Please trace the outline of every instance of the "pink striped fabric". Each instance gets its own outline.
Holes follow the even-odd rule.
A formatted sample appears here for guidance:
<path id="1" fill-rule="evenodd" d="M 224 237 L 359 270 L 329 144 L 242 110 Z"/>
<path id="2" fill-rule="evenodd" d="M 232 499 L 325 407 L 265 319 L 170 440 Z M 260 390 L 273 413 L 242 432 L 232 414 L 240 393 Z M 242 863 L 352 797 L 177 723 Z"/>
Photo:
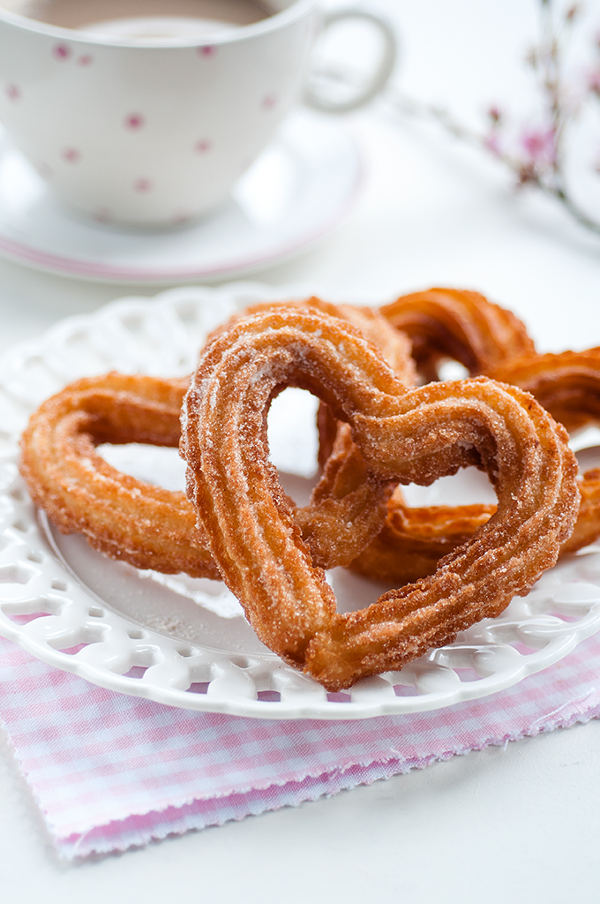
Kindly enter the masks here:
<path id="1" fill-rule="evenodd" d="M 301 802 L 425 766 L 450 757 L 600 716 L 600 638 L 599 634 L 579 646 L 567 659 L 510 689 L 489 698 L 430 713 L 343 722 L 309 721 L 268 721 L 183 711 L 100 689 L 71 674 L 60 672 L 34 659 L 16 646 L 0 638 L 0 717 L 18 765 L 30 787 L 61 857 L 69 859 L 139 846 L 156 839 Z"/>

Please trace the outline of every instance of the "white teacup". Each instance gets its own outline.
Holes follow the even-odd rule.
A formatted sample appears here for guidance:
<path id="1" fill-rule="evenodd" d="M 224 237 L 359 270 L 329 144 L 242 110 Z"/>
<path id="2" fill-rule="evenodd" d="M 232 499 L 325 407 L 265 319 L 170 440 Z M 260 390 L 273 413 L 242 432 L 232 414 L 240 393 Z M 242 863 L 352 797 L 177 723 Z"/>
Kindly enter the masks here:
<path id="1" fill-rule="evenodd" d="M 17 0 L 0 0 L 0 119 L 13 140 L 62 201 L 100 220 L 152 226 L 184 221 L 210 210 L 224 200 L 235 182 L 268 143 L 281 120 L 301 94 L 308 74 L 311 48 L 318 33 L 341 19 L 360 19 L 372 24 L 383 34 L 382 52 L 371 78 L 352 98 L 337 103 L 312 93 L 305 99 L 314 106 L 333 112 L 356 108 L 370 99 L 384 84 L 393 66 L 395 46 L 392 30 L 379 16 L 362 9 L 338 10 L 328 16 L 319 12 L 317 0 L 268 0 L 274 13 L 249 25 L 215 26 L 199 20 L 181 34 L 145 21 L 141 36 L 134 21 L 80 28 L 59 27 L 14 12 L 27 6 Z"/>

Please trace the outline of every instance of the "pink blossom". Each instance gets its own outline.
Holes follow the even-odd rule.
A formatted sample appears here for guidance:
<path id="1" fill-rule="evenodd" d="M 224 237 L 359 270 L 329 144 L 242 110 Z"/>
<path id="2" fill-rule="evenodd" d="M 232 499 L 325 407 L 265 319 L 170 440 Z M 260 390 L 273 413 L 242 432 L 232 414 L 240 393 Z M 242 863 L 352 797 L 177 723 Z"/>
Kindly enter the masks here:
<path id="1" fill-rule="evenodd" d="M 130 129 L 135 130 L 143 127 L 145 123 L 145 120 L 143 115 L 139 113 L 131 113 L 126 117 L 125 122 L 125 126 Z"/>
<path id="2" fill-rule="evenodd" d="M 497 130 L 494 130 L 484 137 L 483 143 L 487 150 L 496 155 L 500 155 L 502 151 L 501 146 L 500 137 Z"/>
<path id="3" fill-rule="evenodd" d="M 523 130 L 520 136 L 520 144 L 527 156 L 527 162 L 538 166 L 553 165 L 556 161 L 556 133 L 554 127 L 546 128 L 531 129 L 527 128 Z"/>
<path id="4" fill-rule="evenodd" d="M 77 163 L 79 160 L 81 155 L 78 149 L 70 147 L 63 150 L 62 155 L 64 160 L 70 163 Z"/>

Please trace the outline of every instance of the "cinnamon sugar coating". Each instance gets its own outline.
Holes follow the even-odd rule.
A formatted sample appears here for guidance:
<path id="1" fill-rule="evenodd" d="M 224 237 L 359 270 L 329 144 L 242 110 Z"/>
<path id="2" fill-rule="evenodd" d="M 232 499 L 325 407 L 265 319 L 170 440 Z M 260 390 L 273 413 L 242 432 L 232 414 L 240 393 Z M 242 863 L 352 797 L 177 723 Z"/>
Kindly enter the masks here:
<path id="1" fill-rule="evenodd" d="M 484 617 L 498 615 L 515 594 L 525 594 L 543 571 L 555 563 L 561 545 L 572 532 L 579 503 L 576 460 L 568 447 L 566 431 L 530 395 L 517 388 L 483 378 L 406 389 L 370 342 L 348 323 L 320 311 L 282 304 L 253 314 L 218 332 L 204 350 L 183 403 L 181 451 L 187 463 L 187 492 L 222 577 L 240 601 L 257 635 L 276 653 L 332 690 L 351 686 L 358 678 L 399 667 L 430 649 L 450 641 L 461 630 Z M 314 563 L 268 455 L 266 416 L 272 398 L 289 384 L 310 390 L 329 406 L 336 419 L 346 421 L 369 471 L 383 481 L 426 484 L 471 463 L 487 471 L 498 495 L 497 511 L 475 534 L 442 559 L 434 575 L 388 593 L 362 611 L 340 615 L 323 570 Z"/>

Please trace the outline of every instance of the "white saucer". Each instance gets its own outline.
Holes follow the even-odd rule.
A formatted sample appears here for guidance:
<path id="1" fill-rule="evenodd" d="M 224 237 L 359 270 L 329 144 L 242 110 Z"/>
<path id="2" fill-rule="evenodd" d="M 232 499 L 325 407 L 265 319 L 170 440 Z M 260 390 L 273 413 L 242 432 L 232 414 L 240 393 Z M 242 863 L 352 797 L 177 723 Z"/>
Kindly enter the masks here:
<path id="1" fill-rule="evenodd" d="M 31 267 L 68 276 L 99 281 L 154 285 L 217 278 L 256 271 L 298 253 L 332 228 L 349 209 L 361 183 L 361 159 L 353 138 L 333 120 L 303 110 L 292 115 L 284 124 L 276 140 L 239 181 L 229 202 L 204 220 L 163 230 L 147 232 L 88 220 L 61 206 L 53 197 L 51 191 L 10 142 L 6 135 L 0 131 L 0 254 Z"/>

